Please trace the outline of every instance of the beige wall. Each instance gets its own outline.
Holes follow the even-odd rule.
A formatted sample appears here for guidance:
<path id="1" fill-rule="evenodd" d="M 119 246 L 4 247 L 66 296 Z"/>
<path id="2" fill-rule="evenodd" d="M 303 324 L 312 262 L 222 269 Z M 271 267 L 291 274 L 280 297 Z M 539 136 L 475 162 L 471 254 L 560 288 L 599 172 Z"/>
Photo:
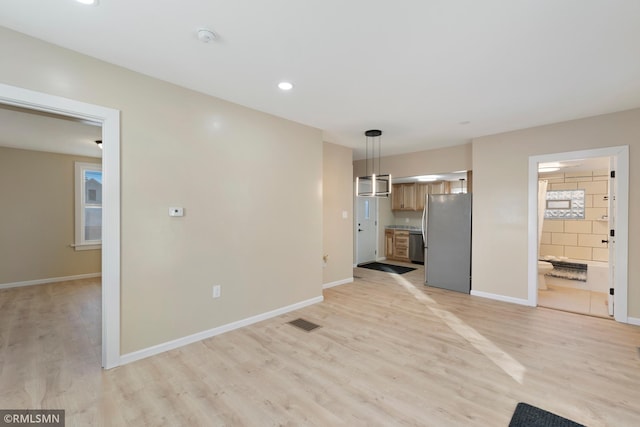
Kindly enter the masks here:
<path id="1" fill-rule="evenodd" d="M 472 170 L 472 147 L 470 143 L 462 145 L 398 155 L 381 157 L 380 173 L 390 174 L 394 177 L 406 177 L 430 174 L 447 173 L 462 170 Z M 354 176 L 365 176 L 365 160 L 354 161 Z"/>
<path id="2" fill-rule="evenodd" d="M 96 273 L 101 272 L 101 250 L 76 251 L 68 246 L 74 242 L 74 165 L 75 161 L 95 163 L 100 163 L 100 159 L 17 149 L 0 147 L 0 197 L 2 208 L 0 227 L 0 284 L 4 284 Z"/>
<path id="3" fill-rule="evenodd" d="M 630 158 L 629 241 L 629 271 L 628 316 L 640 318 L 640 264 L 631 261 L 640 258 L 640 224 L 632 219 L 640 217 L 640 193 L 633 188 L 640 180 L 640 109 L 627 111 L 478 138 L 473 141 L 473 188 L 474 195 L 473 218 L 473 244 L 472 289 L 479 291 L 523 299 L 527 299 L 528 183 L 528 160 L 530 156 L 614 146 L 629 145 Z"/>
<path id="4" fill-rule="evenodd" d="M 557 172 L 544 174 L 540 174 L 540 178 L 548 181 L 548 191 L 557 190 L 576 190 L 580 189 L 585 191 L 585 219 L 544 219 L 540 244 L 540 256 L 563 256 L 572 259 L 607 262 L 609 253 L 608 245 L 601 242 L 608 239 L 609 226 L 607 220 L 601 220 L 608 217 L 608 190 L 609 172 L 607 168 L 602 170 L 561 173 Z"/>
<path id="5" fill-rule="evenodd" d="M 4 29 L 0 27 L 0 53 L 7 60 L 0 69 L 0 82 L 121 110 L 121 352 L 125 354 L 322 295 L 322 140 L 320 131 L 173 85 Z M 185 217 L 169 218 L 169 206 L 185 207 Z M 222 298 L 212 299 L 212 285 L 221 285 Z"/>
<path id="6" fill-rule="evenodd" d="M 352 149 L 326 142 L 323 145 L 323 255 L 327 256 L 323 271 L 323 284 L 331 284 L 352 279 L 353 275 L 352 260 L 353 244 L 353 227 L 354 221 L 352 179 Z M 346 212 L 347 218 L 342 216 Z"/>

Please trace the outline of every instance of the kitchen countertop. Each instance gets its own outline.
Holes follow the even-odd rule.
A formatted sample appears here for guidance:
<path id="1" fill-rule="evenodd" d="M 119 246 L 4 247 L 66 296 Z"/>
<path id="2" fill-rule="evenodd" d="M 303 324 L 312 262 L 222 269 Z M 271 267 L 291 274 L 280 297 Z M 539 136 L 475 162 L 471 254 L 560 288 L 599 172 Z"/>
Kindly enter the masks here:
<path id="1" fill-rule="evenodd" d="M 407 230 L 411 232 L 421 232 L 421 227 L 417 226 L 399 225 L 389 225 L 385 227 L 386 229 L 401 230 Z"/>

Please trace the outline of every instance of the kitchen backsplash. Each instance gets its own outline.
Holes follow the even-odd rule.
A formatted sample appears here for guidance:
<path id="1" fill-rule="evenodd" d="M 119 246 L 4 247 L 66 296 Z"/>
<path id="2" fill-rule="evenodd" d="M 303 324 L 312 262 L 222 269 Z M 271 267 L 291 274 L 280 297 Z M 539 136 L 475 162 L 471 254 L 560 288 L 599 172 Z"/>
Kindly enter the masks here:
<path id="1" fill-rule="evenodd" d="M 410 226 L 417 227 L 421 227 L 422 216 L 422 212 L 402 211 L 398 211 L 393 214 L 394 223 L 390 224 L 384 224 L 387 225 Z"/>

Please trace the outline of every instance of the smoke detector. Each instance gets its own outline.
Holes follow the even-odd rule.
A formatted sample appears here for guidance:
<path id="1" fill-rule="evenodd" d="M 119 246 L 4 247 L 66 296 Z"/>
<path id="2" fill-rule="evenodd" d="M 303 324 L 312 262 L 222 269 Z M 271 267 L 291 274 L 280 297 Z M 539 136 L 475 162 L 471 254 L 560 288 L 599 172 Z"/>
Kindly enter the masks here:
<path id="1" fill-rule="evenodd" d="M 216 38 L 216 34 L 213 31 L 203 28 L 197 30 L 197 36 L 200 41 L 204 43 L 208 43 L 212 41 Z"/>

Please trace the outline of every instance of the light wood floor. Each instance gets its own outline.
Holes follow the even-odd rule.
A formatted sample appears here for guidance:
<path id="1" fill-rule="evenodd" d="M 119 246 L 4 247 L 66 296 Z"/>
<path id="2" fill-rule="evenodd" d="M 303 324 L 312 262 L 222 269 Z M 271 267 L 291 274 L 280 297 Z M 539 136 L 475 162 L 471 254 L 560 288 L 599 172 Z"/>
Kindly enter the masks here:
<path id="1" fill-rule="evenodd" d="M 604 293 L 560 286 L 548 285 L 546 290 L 538 290 L 538 305 L 544 307 L 601 317 L 608 319 L 613 319 L 608 313 L 608 295 Z"/>
<path id="2" fill-rule="evenodd" d="M 405 425 L 436 426 L 507 426 L 517 402 L 527 402 L 589 426 L 638 426 L 640 421 L 640 328 L 602 319 L 540 308 L 535 309 L 429 288 L 422 286 L 422 268 L 402 276 L 355 268 L 356 282 L 326 290 L 323 303 L 105 372 L 99 368 L 99 284 L 83 281 L 0 291 L 0 408 L 65 408 L 68 426 L 102 425 L 233 426 L 309 425 L 322 426 L 382 426 Z M 308 333 L 285 323 L 300 316 L 323 327 Z"/>

